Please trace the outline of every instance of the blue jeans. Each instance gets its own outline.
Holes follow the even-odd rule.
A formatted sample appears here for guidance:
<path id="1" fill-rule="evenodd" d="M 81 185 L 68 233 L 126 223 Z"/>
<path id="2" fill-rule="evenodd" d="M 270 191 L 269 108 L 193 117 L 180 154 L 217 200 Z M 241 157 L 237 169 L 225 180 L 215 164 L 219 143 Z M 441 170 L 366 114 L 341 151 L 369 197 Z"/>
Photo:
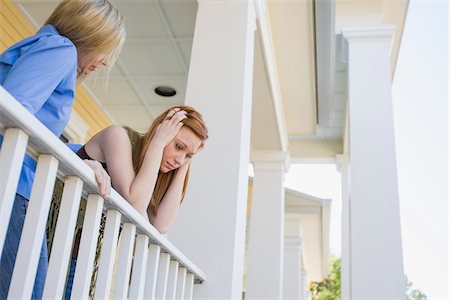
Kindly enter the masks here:
<path id="1" fill-rule="evenodd" d="M 76 259 L 71 258 L 69 270 L 68 279 L 67 278 L 65 293 L 64 298 L 65 300 L 69 300 L 71 295 L 73 283 L 75 272 L 76 265 L 77 261 Z"/>
<path id="2" fill-rule="evenodd" d="M 28 204 L 28 200 L 20 195 L 16 194 L 10 221 L 8 228 L 2 256 L 1 255 L 0 268 L 0 299 L 6 299 L 7 297 L 17 253 Z M 40 256 L 32 295 L 32 299 L 42 299 L 42 297 L 46 275 L 48 267 L 48 253 L 46 240 L 46 236 L 44 235 L 42 246 L 40 250 Z M 34 251 L 34 249 L 30 249 L 30 251 Z"/>

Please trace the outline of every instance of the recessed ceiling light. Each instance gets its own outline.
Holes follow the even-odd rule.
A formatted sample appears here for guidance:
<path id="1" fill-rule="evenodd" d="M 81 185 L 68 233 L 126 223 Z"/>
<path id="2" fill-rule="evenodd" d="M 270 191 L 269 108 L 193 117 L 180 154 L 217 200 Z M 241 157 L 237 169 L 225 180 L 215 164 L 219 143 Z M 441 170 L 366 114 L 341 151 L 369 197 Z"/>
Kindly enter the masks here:
<path id="1" fill-rule="evenodd" d="M 176 90 L 171 87 L 167 86 L 159 86 L 154 89 L 154 91 L 155 93 L 161 96 L 166 97 L 171 97 L 175 95 L 176 95 Z"/>

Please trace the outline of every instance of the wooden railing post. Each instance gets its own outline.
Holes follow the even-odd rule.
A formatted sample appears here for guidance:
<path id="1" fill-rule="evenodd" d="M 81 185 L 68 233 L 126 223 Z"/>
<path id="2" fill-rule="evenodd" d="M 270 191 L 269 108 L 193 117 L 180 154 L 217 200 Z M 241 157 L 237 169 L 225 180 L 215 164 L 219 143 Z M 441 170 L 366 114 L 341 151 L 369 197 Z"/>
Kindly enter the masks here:
<path id="1" fill-rule="evenodd" d="M 15 128 L 10 128 L 6 130 L 1 147 L 0 156 L 0 255 L 2 253 L 10 218 L 18 183 L 28 139 L 28 137 L 22 130 Z"/>
<path id="2" fill-rule="evenodd" d="M 94 296 L 95 299 L 109 299 L 113 276 L 115 256 L 116 252 L 119 232 L 121 217 L 121 213 L 116 210 L 108 210 L 106 216 L 105 228 L 104 232 L 98 272 Z"/>
<path id="3" fill-rule="evenodd" d="M 103 205 L 104 200 L 99 194 L 90 194 L 87 200 L 87 204 L 80 244 L 80 248 L 83 251 L 79 251 L 72 290 L 71 299 L 86 299 L 88 298 L 94 261 L 95 257 L 100 224 Z"/>
<path id="4" fill-rule="evenodd" d="M 47 221 L 50 204 L 58 166 L 58 160 L 50 155 L 40 155 L 38 159 L 35 177 L 28 206 L 21 237 L 16 260 L 8 294 L 8 298 L 15 299 L 27 299 L 31 298 L 42 245 Z"/>
<path id="5" fill-rule="evenodd" d="M 121 237 L 119 243 L 120 244 L 117 270 L 115 282 L 114 299 L 123 299 L 127 298 L 130 277 L 132 258 L 135 238 L 136 230 L 136 225 L 129 223 L 124 223 L 122 227 Z"/>
<path id="6" fill-rule="evenodd" d="M 143 234 L 138 234 L 136 240 L 135 252 L 134 256 L 133 269 L 131 279 L 129 295 L 129 299 L 143 299 L 144 291 L 144 286 L 146 278 L 146 271 L 149 251 L 148 248 L 149 238 Z"/>
<path id="7" fill-rule="evenodd" d="M 80 202 L 83 184 L 83 181 L 77 177 L 68 177 L 65 181 L 57 223 L 54 236 L 50 260 L 44 288 L 43 297 L 45 299 L 58 299 L 62 298 L 69 261 L 71 252 L 74 233 Z"/>

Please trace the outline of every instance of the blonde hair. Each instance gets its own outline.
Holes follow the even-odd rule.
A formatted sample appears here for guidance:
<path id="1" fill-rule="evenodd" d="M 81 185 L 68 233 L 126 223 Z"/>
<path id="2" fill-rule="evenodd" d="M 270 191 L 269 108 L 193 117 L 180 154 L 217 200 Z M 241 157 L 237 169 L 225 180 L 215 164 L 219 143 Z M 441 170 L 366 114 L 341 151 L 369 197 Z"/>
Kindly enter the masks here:
<path id="1" fill-rule="evenodd" d="M 57 29 L 59 33 L 72 41 L 76 47 L 78 52 L 78 63 L 81 56 L 92 61 L 100 55 L 105 55 L 108 62 L 107 69 L 110 70 L 119 55 L 126 38 L 126 34 L 124 21 L 118 10 L 112 6 L 112 4 L 106 0 L 63 0 L 55 9 L 49 18 L 47 19 L 46 24 L 51 24 Z M 82 81 L 85 76 L 83 70 L 77 70 L 77 80 Z"/>
<path id="2" fill-rule="evenodd" d="M 146 134 L 141 136 L 136 149 L 134 153 L 133 162 L 134 171 L 137 173 L 141 167 L 145 157 L 147 150 L 159 124 L 165 119 L 170 110 L 177 107 L 185 111 L 187 117 L 181 121 L 183 124 L 183 128 L 189 128 L 197 137 L 201 139 L 202 143 L 208 139 L 208 130 L 200 113 L 193 108 L 188 106 L 177 106 L 169 109 L 157 117 L 153 122 Z M 166 173 L 159 172 L 153 193 L 150 200 L 150 204 L 146 212 L 150 215 L 150 212 L 156 215 L 158 211 L 161 202 L 170 185 L 175 174 L 176 170 L 173 170 Z M 185 195 L 189 177 L 189 171 L 188 169 L 184 182 L 181 201 L 183 200 Z"/>

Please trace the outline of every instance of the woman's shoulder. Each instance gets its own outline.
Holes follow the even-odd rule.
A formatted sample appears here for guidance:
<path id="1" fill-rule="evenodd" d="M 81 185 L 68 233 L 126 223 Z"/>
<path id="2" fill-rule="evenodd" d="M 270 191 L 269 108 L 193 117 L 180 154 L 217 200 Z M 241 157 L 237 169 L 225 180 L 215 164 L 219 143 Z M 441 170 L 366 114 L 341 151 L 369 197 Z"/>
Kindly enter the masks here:
<path id="1" fill-rule="evenodd" d="M 46 25 L 34 35 L 17 42 L 0 55 L 0 60 L 3 62 L 11 65 L 15 63 L 17 59 L 25 55 L 36 55 L 49 57 L 50 55 L 52 63 L 59 62 L 71 65 L 77 63 L 77 50 L 74 44 L 67 37 L 60 35 L 52 25 Z M 50 60 L 46 60 L 42 62 L 48 64 Z"/>
<path id="2" fill-rule="evenodd" d="M 44 26 L 35 34 L 34 38 L 35 37 L 38 39 L 41 44 L 46 45 L 50 47 L 63 47 L 72 48 L 76 50 L 76 48 L 72 41 L 68 38 L 67 37 L 60 34 L 53 25 L 49 24 L 48 24 Z"/>
<path id="3" fill-rule="evenodd" d="M 111 125 L 109 126 L 103 130 L 102 131 L 103 135 L 107 136 L 110 138 L 122 138 L 127 136 L 127 132 L 124 127 L 123 127 L 119 125 Z"/>
<path id="4" fill-rule="evenodd" d="M 76 62 L 77 54 L 77 50 L 74 44 L 67 38 L 63 36 L 59 35 L 48 35 L 40 37 L 38 40 L 37 39 L 30 49 L 41 51 L 45 50 L 53 52 L 53 59 L 58 57 L 68 59 L 74 59 Z"/>

